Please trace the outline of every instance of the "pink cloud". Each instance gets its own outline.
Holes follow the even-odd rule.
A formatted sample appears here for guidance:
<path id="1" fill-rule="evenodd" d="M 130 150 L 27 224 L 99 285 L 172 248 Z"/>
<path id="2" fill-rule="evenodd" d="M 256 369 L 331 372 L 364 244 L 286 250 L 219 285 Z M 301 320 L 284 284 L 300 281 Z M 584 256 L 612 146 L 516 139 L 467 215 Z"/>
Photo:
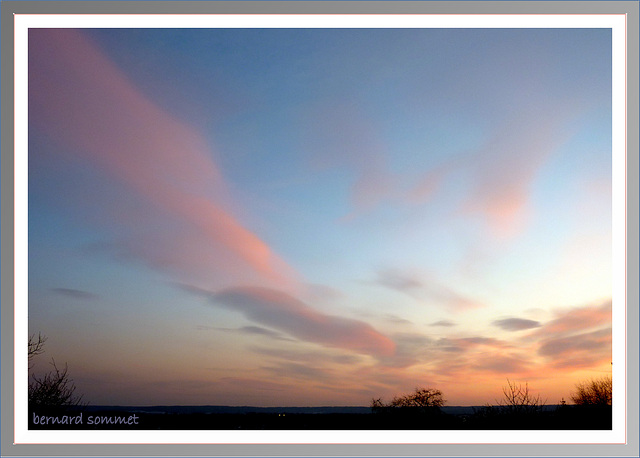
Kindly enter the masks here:
<path id="1" fill-rule="evenodd" d="M 452 166 L 448 162 L 445 166 L 437 167 L 425 173 L 411 189 L 407 192 L 407 198 L 410 202 L 417 203 L 425 202 L 432 199 L 439 188 L 441 188 L 448 174 L 451 173 Z"/>
<path id="2" fill-rule="evenodd" d="M 241 312 L 250 320 L 279 330 L 302 340 L 321 344 L 330 347 L 341 348 L 375 356 L 389 356 L 395 353 L 395 345 L 393 341 L 364 322 L 357 320 L 328 315 L 318 312 L 301 301 L 285 293 L 271 289 L 258 287 L 240 287 L 226 289 L 214 294 L 206 294 L 213 302 Z"/>
<path id="3" fill-rule="evenodd" d="M 119 238 L 115 243 L 130 255 L 139 257 L 157 267 L 167 267 L 191 276 L 200 275 L 199 281 L 206 282 L 218 272 L 254 281 L 273 282 L 283 285 L 295 274 L 272 250 L 267 244 L 235 218 L 224 203 L 228 200 L 224 180 L 212 158 L 212 151 L 200 134 L 162 110 L 138 91 L 121 71 L 80 31 L 67 29 L 31 29 L 29 37 L 29 107 L 30 125 L 45 133 L 65 151 L 60 159 L 86 161 L 115 182 L 113 186 L 124 186 L 141 202 L 144 210 L 128 219 L 123 217 L 110 223 L 117 228 Z M 95 213 L 106 212 L 117 216 L 120 203 L 107 200 L 96 192 L 97 203 L 87 211 Z M 163 227 L 157 227 L 157 221 L 164 221 Z M 147 232 L 140 227 L 154 228 Z"/>
<path id="4" fill-rule="evenodd" d="M 393 269 L 391 269 L 377 271 L 375 281 L 373 282 L 381 286 L 407 294 L 422 302 L 429 304 L 435 303 L 453 311 L 460 311 L 482 307 L 483 304 L 469 297 L 467 297 L 449 286 L 443 284 L 431 275 L 424 272 L 410 272 Z"/>
<path id="5" fill-rule="evenodd" d="M 398 180 L 389 170 L 386 157 L 387 147 L 382 140 L 374 123 L 356 102 L 332 100 L 313 109 L 310 119 L 314 131 L 308 132 L 304 148 L 312 151 L 311 166 L 318 169 L 345 168 L 352 172 L 353 177 L 348 198 L 352 211 L 343 217 L 343 220 L 350 220 L 373 210 L 381 204 L 398 196 Z"/>
<path id="6" fill-rule="evenodd" d="M 533 112 L 523 113 L 508 121 L 496 131 L 493 137 L 475 156 L 471 161 L 472 177 L 472 189 L 463 206 L 463 210 L 483 217 L 497 235 L 510 235 L 521 230 L 527 221 L 527 207 L 531 185 L 536 174 L 558 143 L 560 119 L 552 114 L 537 113 Z"/>
<path id="7" fill-rule="evenodd" d="M 488 141 L 477 150 L 450 159 L 425 173 L 407 194 L 407 201 L 416 203 L 429 201 L 448 180 L 464 179 L 469 186 L 465 196 L 455 205 L 457 214 L 464 217 L 480 217 L 495 236 L 509 237 L 524 230 L 532 213 L 529 205 L 531 188 L 538 172 L 555 150 L 569 135 L 563 130 L 575 111 L 570 105 L 557 106 L 551 112 L 546 106 L 544 111 L 539 107 L 531 107 L 516 114 L 496 127 Z"/>
<path id="8" fill-rule="evenodd" d="M 542 355 L 555 357 L 569 354 L 574 355 L 578 353 L 585 352 L 592 354 L 599 354 L 604 351 L 610 358 L 611 336 L 611 328 L 601 330 L 587 333 L 583 333 L 567 337 L 559 338 L 554 338 L 543 341 L 538 351 Z"/>
<path id="9" fill-rule="evenodd" d="M 394 185 L 392 176 L 383 168 L 367 167 L 362 171 L 352 187 L 351 201 L 354 208 L 360 211 L 366 211 L 374 208 L 386 199 L 393 196 Z"/>
<path id="10" fill-rule="evenodd" d="M 237 310 L 250 320 L 309 342 L 371 355 L 390 355 L 396 350 L 393 341 L 362 321 L 323 314 L 290 295 L 269 288 L 277 287 L 287 290 L 304 290 L 294 271 L 263 241 L 239 221 L 229 209 L 225 182 L 213 159 L 213 152 L 199 133 L 171 116 L 142 95 L 119 69 L 101 53 L 81 31 L 62 30 L 32 30 L 30 36 L 30 67 L 29 96 L 31 125 L 60 145 L 60 160 L 76 165 L 85 164 L 104 179 L 97 190 L 70 184 L 75 193 L 87 193 L 91 197 L 82 211 L 100 224 L 114 238 L 99 245 L 122 257 L 142 260 L 158 269 L 170 271 L 176 281 L 192 284 L 207 291 L 242 282 L 266 287 L 224 289 L 213 296 L 218 304 Z M 255 333 L 257 328 L 244 328 Z M 110 216 L 93 218 L 105 213 Z"/>
<path id="11" fill-rule="evenodd" d="M 600 304 L 561 310 L 556 313 L 556 318 L 537 330 L 533 335 L 543 337 L 561 337 L 604 326 L 610 326 L 612 317 L 612 303 L 610 299 Z"/>
<path id="12" fill-rule="evenodd" d="M 546 359 L 548 363 L 555 368 L 567 371 L 599 366 L 611 361 L 612 357 L 611 301 L 607 300 L 601 304 L 559 311 L 556 318 L 537 330 L 532 336 L 537 339 L 537 353 Z"/>
<path id="13" fill-rule="evenodd" d="M 524 230 L 533 214 L 530 205 L 530 195 L 535 178 L 548 159 L 570 134 L 566 129 L 576 110 L 571 103 L 554 101 L 533 106 L 507 117 L 494 127 L 488 140 L 476 150 L 447 159 L 439 165 L 424 171 L 421 178 L 408 185 L 389 172 L 387 149 L 371 121 L 353 104 L 345 104 L 320 111 L 314 123 L 316 130 L 316 145 L 320 145 L 315 164 L 327 167 L 343 166 L 355 171 L 355 179 L 351 189 L 350 202 L 354 210 L 344 219 L 350 219 L 371 211 L 384 202 L 414 205 L 432 200 L 448 181 L 464 180 L 468 187 L 462 199 L 455 203 L 454 214 L 464 217 L 476 217 L 483 220 L 492 233 L 499 237 L 510 237 Z"/>

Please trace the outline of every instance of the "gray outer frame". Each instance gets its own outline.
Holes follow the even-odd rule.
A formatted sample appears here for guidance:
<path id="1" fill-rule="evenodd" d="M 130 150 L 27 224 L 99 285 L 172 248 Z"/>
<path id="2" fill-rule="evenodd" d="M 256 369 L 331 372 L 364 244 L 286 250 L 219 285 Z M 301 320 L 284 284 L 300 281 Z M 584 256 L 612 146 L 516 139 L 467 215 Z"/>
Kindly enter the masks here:
<path id="1" fill-rule="evenodd" d="M 1 331 L 2 365 L 1 384 L 2 414 L 0 455 L 5 456 L 600 456 L 639 456 L 638 387 L 638 324 L 639 232 L 638 127 L 639 123 L 638 66 L 639 55 L 638 2 L 632 1 L 529 1 L 455 1 L 451 2 L 385 1 L 179 1 L 161 2 L 151 1 L 101 2 L 67 1 L 6 1 L 1 3 L 2 68 L 1 169 L 1 286 Z M 278 444 L 195 445 L 13 445 L 13 351 L 14 347 L 13 278 L 13 164 L 13 14 L 84 13 L 138 14 L 269 13 L 334 13 L 399 13 L 403 14 L 434 13 L 574 13 L 627 13 L 627 123 L 628 127 L 627 152 L 627 370 L 627 422 L 627 445 L 509 445 L 505 444 L 485 445 L 375 445 L 371 444 L 349 445 L 330 444 L 312 445 Z"/>

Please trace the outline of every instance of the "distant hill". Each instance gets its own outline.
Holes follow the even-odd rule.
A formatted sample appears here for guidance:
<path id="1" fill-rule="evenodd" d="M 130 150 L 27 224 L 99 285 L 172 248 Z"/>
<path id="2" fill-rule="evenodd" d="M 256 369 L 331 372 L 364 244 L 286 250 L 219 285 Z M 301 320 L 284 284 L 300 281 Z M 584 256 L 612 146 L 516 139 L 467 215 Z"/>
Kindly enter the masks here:
<path id="1" fill-rule="evenodd" d="M 98 429 L 231 430 L 348 430 L 352 429 L 373 430 L 435 430 L 500 429 L 612 429 L 611 406 L 563 406 L 550 405 L 538 412 L 512 412 L 499 409 L 486 409 L 470 406 L 443 406 L 441 413 L 432 410 L 392 409 L 373 413 L 370 407 L 358 406 L 280 407 L 230 406 L 103 406 L 91 405 L 57 411 L 53 408 L 34 410 L 29 416 L 31 429 Z"/>
<path id="2" fill-rule="evenodd" d="M 87 406 L 85 410 L 90 412 L 101 411 L 121 411 L 145 413 L 157 413 L 190 414 L 196 413 L 203 414 L 236 414 L 257 413 L 268 414 L 272 413 L 305 414 L 329 414 L 329 413 L 367 414 L 371 413 L 371 407 L 353 406 L 335 406 L 313 407 L 266 407 L 244 406 Z"/>
<path id="3" fill-rule="evenodd" d="M 307 414 L 371 414 L 371 408 L 367 406 L 331 406 L 309 407 L 267 407 L 245 406 L 128 406 L 90 406 L 85 407 L 87 411 L 122 411 L 144 413 L 158 413 L 191 414 L 195 413 L 204 414 L 235 414 L 258 413 L 266 414 L 270 413 Z M 474 413 L 474 409 L 479 409 L 483 406 L 445 406 L 441 408 L 443 413 L 454 415 L 470 415 Z M 554 410 L 559 406 L 553 405 L 547 405 L 543 410 Z"/>

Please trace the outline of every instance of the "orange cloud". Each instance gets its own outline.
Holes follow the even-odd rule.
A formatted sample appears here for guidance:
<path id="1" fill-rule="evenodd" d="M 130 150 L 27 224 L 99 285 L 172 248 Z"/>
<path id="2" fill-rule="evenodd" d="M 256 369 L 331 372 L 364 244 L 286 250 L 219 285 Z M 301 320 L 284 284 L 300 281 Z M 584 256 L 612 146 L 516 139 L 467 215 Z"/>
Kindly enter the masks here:
<path id="1" fill-rule="evenodd" d="M 537 355 L 538 363 L 543 370 L 551 369 L 558 374 L 562 372 L 568 374 L 583 369 L 605 366 L 611 361 L 611 343 L 612 339 L 611 322 L 611 299 L 599 304 L 560 310 L 556 314 L 556 318 L 531 330 L 528 334 L 524 335 L 513 343 L 523 348 L 527 348 L 529 353 Z"/>
<path id="2" fill-rule="evenodd" d="M 559 313 L 557 318 L 539 329 L 533 336 L 540 339 L 537 353 L 544 357 L 550 365 L 557 369 L 568 371 L 584 368 L 591 368 L 608 363 L 612 358 L 611 299 L 601 304 L 568 310 Z"/>
<path id="3" fill-rule="evenodd" d="M 557 318 L 546 324 L 535 333 L 535 335 L 544 336 L 551 336 L 549 335 L 562 336 L 577 332 L 583 332 L 586 330 L 602 326 L 610 325 L 612 318 L 612 301 L 608 300 L 600 304 L 570 309 L 561 311 L 557 313 Z"/>
<path id="4" fill-rule="evenodd" d="M 529 370 L 531 366 L 527 361 L 517 356 L 509 355 L 478 355 L 471 367 L 476 370 L 489 372 L 496 374 L 522 374 Z"/>
<path id="5" fill-rule="evenodd" d="M 600 353 L 604 350 L 609 350 L 605 352 L 610 356 L 611 337 L 611 328 L 607 328 L 602 330 L 587 333 L 583 333 L 567 337 L 559 338 L 554 338 L 543 341 L 538 351 L 541 355 L 550 356 L 558 356 L 570 354 L 574 355 L 579 352 Z"/>
<path id="6" fill-rule="evenodd" d="M 198 272 L 211 277 L 215 271 L 236 272 L 236 277 L 251 276 L 254 281 L 285 283 L 294 274 L 267 244 L 240 223 L 223 204 L 226 199 L 225 183 L 212 158 L 212 153 L 201 135 L 168 114 L 142 95 L 119 69 L 80 31 L 68 29 L 31 29 L 29 36 L 29 107 L 30 125 L 45 133 L 65 150 L 68 159 L 85 160 L 135 193 L 147 205 L 135 221 L 120 220 L 112 224 L 129 227 L 121 231 L 119 242 L 129 254 L 141 257 L 158 267 L 172 266 L 192 275 Z M 111 214 L 118 214 L 118 202 L 109 202 L 98 195 L 99 203 L 91 211 L 101 212 L 111 208 Z M 164 227 L 148 235 L 138 226 L 153 227 L 157 219 L 172 221 L 167 227 L 176 228 L 174 233 Z"/>

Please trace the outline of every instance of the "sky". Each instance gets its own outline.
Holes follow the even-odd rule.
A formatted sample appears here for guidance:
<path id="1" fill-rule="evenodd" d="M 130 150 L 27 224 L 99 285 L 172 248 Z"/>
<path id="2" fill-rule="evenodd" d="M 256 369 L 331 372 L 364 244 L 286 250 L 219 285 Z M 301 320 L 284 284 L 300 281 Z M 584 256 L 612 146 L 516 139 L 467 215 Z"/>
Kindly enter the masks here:
<path id="1" fill-rule="evenodd" d="M 611 30 L 604 29 L 30 29 L 29 34 L 28 333 L 47 335 L 46 353 L 38 357 L 35 372 L 48 370 L 50 358 L 66 363 L 79 393 L 93 405 L 242 405 L 269 406 L 368 405 L 373 397 L 387 400 L 423 386 L 441 390 L 448 405 L 482 405 L 499 400 L 508 381 L 525 384 L 550 405 L 569 399 L 576 382 L 611 374 L 612 235 Z"/>

